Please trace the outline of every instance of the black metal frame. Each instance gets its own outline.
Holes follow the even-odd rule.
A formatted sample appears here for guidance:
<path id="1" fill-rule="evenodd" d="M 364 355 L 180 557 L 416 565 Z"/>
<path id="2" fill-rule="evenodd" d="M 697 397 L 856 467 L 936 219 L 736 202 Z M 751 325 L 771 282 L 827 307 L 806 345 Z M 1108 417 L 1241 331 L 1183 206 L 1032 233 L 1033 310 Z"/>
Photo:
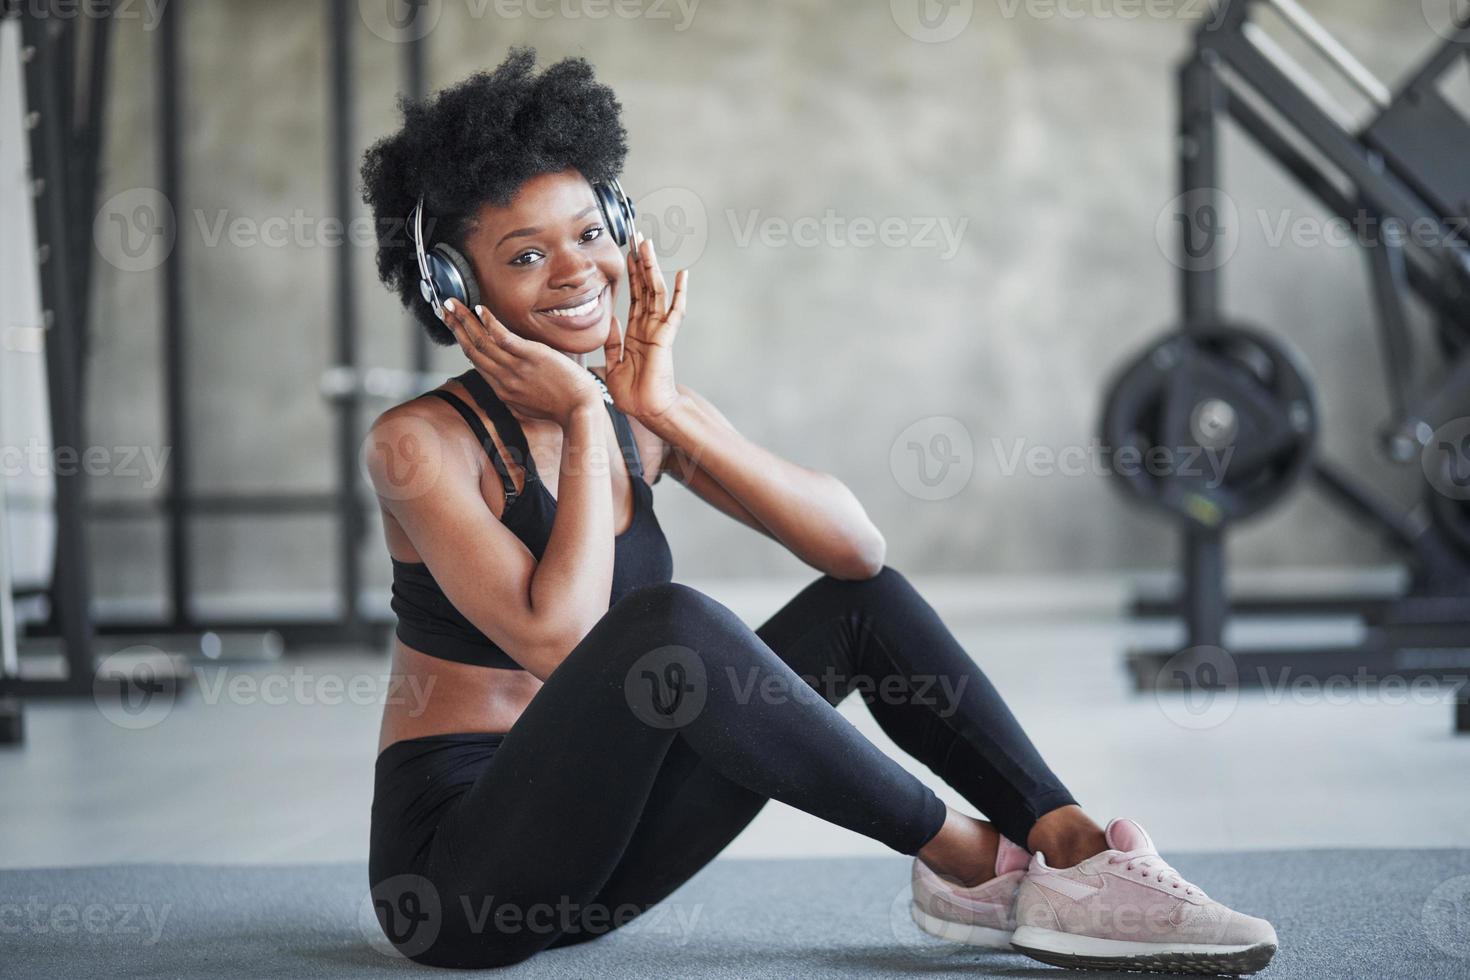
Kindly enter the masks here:
<path id="1" fill-rule="evenodd" d="M 1408 244 L 1390 238 L 1368 251 L 1394 419 L 1384 440 L 1391 456 L 1402 462 L 1417 458 L 1429 423 L 1470 393 L 1470 343 L 1461 345 L 1456 365 L 1433 393 L 1415 398 L 1412 392 L 1406 305 L 1411 293 L 1444 318 L 1445 327 L 1470 336 L 1470 244 L 1458 236 L 1447 211 L 1430 204 L 1388 149 L 1400 135 L 1400 98 L 1384 106 L 1362 134 L 1350 133 L 1247 37 L 1250 14 L 1266 0 L 1229 0 L 1196 35 L 1194 50 L 1179 70 L 1179 190 L 1193 201 L 1210 200 L 1219 188 L 1218 129 L 1227 117 L 1335 215 L 1348 220 L 1361 208 L 1384 221 L 1430 221 L 1442 232 L 1433 241 Z M 1410 555 L 1416 582 L 1409 596 L 1316 598 L 1242 597 L 1232 602 L 1225 591 L 1225 539 L 1222 530 L 1186 525 L 1183 530 L 1183 587 L 1179 601 L 1144 597 L 1133 608 L 1139 616 L 1183 613 L 1188 633 L 1187 649 L 1222 646 L 1225 624 L 1231 613 L 1288 614 L 1346 610 L 1364 617 L 1368 638 L 1359 646 L 1336 649 L 1230 650 L 1244 686 L 1283 668 L 1320 679 L 1361 668 L 1372 676 L 1431 676 L 1457 682 L 1470 674 L 1470 566 L 1401 512 L 1319 457 L 1312 467 L 1313 483 L 1336 503 L 1377 524 Z M 1218 322 L 1222 304 L 1221 269 L 1182 265 L 1180 296 L 1184 329 Z M 1400 96 L 1437 78 L 1456 57 L 1470 58 L 1470 27 L 1460 27 L 1401 90 Z M 1177 651 L 1131 651 L 1126 659 L 1139 688 L 1169 682 L 1159 674 Z M 1470 730 L 1470 711 L 1462 704 L 1457 719 L 1461 731 Z M 1333 171 L 1327 171 L 1298 147 L 1306 142 Z M 1340 189 L 1343 178 L 1354 189 L 1351 195 Z"/>
<path id="2" fill-rule="evenodd" d="M 96 152 L 101 137 L 95 130 L 95 101 L 82 131 L 91 134 L 78 141 L 71 80 L 76 28 L 67 18 L 42 16 L 32 4 L 22 4 L 20 11 L 27 110 L 31 126 L 29 142 L 36 225 L 36 256 L 40 275 L 50 418 L 54 443 L 63 446 L 84 445 L 83 419 L 77 397 L 82 360 L 79 276 L 87 274 L 90 264 L 76 260 L 80 247 L 79 220 L 90 230 L 90 214 L 95 210 Z M 78 468 L 56 468 L 55 485 L 57 528 L 54 577 L 50 590 L 51 622 L 65 644 L 70 674 L 65 680 L 0 679 L 0 694 L 91 693 L 94 633 L 90 612 L 91 584 L 85 536 L 85 474 Z M 106 49 L 106 19 L 96 25 L 99 48 Z M 97 93 L 101 83 L 94 81 L 89 90 Z M 91 159 L 76 159 L 90 152 Z"/>
<path id="3" fill-rule="evenodd" d="M 179 236 L 162 267 L 165 413 L 171 460 L 168 490 L 151 500 L 87 500 L 83 473 L 58 474 L 56 481 L 57 546 L 54 578 L 47 588 L 16 593 L 48 596 L 48 619 L 25 626 L 23 641 L 60 641 L 66 663 L 65 678 L 0 677 L 0 696 L 91 695 L 98 636 L 202 635 L 207 632 L 277 633 L 288 647 L 343 643 L 383 644 L 389 635 L 391 620 L 365 616 L 360 606 L 362 576 L 360 554 L 371 495 L 363 488 L 357 462 L 365 394 L 354 384 L 329 396 L 336 414 L 336 488 L 327 492 L 278 494 L 196 493 L 188 483 L 191 442 L 186 421 L 188 315 L 182 288 L 184 236 Z M 46 351 L 52 425 L 56 445 L 83 446 L 87 305 L 90 294 L 92 217 L 95 213 L 104 98 L 109 65 L 110 2 L 91 8 L 105 15 L 91 19 L 85 122 L 71 119 L 80 18 L 72 11 L 50 16 L 51 2 L 32 1 L 2 7 L 5 16 L 21 15 L 27 48 L 26 88 L 37 123 L 31 134 L 32 169 L 36 177 L 37 243 L 48 332 Z M 338 616 L 326 619 L 198 616 L 194 612 L 190 535 L 192 518 L 205 514 L 256 515 L 334 514 L 338 519 Z M 170 613 L 163 619 L 104 619 L 92 616 L 87 531 L 92 521 L 142 519 L 162 514 L 166 522 Z M 330 122 L 329 173 L 336 213 L 346 218 L 353 206 L 352 111 L 352 8 L 350 0 L 330 0 L 327 12 Z M 180 99 L 185 87 L 180 58 L 182 4 L 160 7 L 156 95 L 159 120 L 159 191 L 176 206 L 188 195 L 181 148 Z M 338 249 L 333 274 L 335 359 L 355 376 L 357 325 L 351 249 Z M 405 42 L 406 89 L 414 98 L 423 97 L 425 61 L 422 38 Z M 415 328 L 409 357 L 420 375 L 427 372 L 430 353 L 424 332 Z"/>

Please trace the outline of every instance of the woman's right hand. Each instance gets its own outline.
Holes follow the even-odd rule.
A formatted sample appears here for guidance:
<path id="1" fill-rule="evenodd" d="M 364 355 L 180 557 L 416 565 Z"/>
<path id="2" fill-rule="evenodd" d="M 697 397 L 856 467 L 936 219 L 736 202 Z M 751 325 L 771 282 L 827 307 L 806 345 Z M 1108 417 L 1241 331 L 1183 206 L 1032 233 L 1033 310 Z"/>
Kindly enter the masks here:
<path id="1" fill-rule="evenodd" d="M 521 417 L 553 420 L 565 429 L 575 409 L 585 404 L 599 404 L 603 399 L 595 375 L 566 355 L 541 342 L 520 337 L 507 329 L 482 305 L 473 312 L 457 300 L 447 300 L 445 321 L 472 364 L 500 399 Z"/>

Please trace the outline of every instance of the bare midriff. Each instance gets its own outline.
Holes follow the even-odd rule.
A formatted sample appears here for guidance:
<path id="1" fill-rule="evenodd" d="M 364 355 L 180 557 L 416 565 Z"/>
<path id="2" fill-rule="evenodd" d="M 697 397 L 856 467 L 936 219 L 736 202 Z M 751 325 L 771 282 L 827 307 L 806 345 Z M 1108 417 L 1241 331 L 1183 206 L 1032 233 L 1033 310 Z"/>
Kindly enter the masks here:
<path id="1" fill-rule="evenodd" d="M 395 639 L 391 677 L 382 720 L 378 751 L 399 740 L 461 732 L 503 733 L 509 731 L 544 682 L 528 671 L 480 666 L 449 661 L 420 652 Z"/>

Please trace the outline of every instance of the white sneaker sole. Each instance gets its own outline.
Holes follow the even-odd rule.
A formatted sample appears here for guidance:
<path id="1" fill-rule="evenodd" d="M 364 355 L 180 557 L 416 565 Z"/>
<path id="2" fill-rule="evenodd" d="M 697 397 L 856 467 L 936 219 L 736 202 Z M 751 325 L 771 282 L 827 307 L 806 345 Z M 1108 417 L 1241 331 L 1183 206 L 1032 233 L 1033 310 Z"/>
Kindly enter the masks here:
<path id="1" fill-rule="evenodd" d="M 1011 949 L 1012 931 L 955 922 L 936 917 L 922 910 L 916 902 L 910 901 L 910 909 L 913 920 L 923 931 L 940 939 L 971 945 L 1000 949 Z"/>
<path id="2" fill-rule="evenodd" d="M 1236 945 L 1131 942 L 1082 936 L 1031 926 L 1020 926 L 1012 936 L 1010 946 L 1032 958 L 1056 966 L 1086 969 L 1116 969 L 1152 972 L 1243 975 L 1257 972 L 1268 964 L 1277 949 L 1276 943 Z"/>

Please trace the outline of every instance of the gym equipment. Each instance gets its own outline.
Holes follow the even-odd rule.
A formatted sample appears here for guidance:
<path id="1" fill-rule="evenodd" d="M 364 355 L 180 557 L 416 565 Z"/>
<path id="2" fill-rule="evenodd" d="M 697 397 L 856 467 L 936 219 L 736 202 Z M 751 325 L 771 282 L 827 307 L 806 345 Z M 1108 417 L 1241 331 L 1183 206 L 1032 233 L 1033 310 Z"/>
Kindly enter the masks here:
<path id="1" fill-rule="evenodd" d="M 1101 430 L 1109 472 L 1119 478 L 1116 482 L 1140 498 L 1208 529 L 1245 518 L 1269 507 L 1297 482 L 1307 465 L 1317 431 L 1314 396 L 1298 357 L 1258 330 L 1229 324 L 1172 333 L 1151 345 L 1124 368 L 1109 389 Z"/>
<path id="2" fill-rule="evenodd" d="M 1200 233 L 1210 245 L 1223 229 L 1200 219 L 1219 210 L 1218 130 L 1227 117 L 1324 206 L 1333 218 L 1363 222 L 1377 233 L 1364 240 L 1392 414 L 1378 436 L 1382 451 L 1393 462 L 1418 464 L 1437 427 L 1470 411 L 1470 165 L 1470 118 L 1450 86 L 1463 83 L 1470 60 L 1470 19 L 1443 26 L 1444 41 L 1395 92 L 1378 80 L 1294 0 L 1225 0 L 1195 35 L 1193 50 L 1178 70 L 1179 191 L 1192 212 L 1179 214 L 1181 333 L 1212 336 L 1222 321 L 1222 262 L 1198 261 Z M 1126 659 L 1139 688 L 1173 684 L 1200 648 L 1220 648 L 1228 614 L 1350 613 L 1362 619 L 1362 643 L 1337 648 L 1231 649 L 1241 685 L 1263 683 L 1283 670 L 1319 680 L 1362 672 L 1369 676 L 1430 677 L 1461 685 L 1456 730 L 1470 732 L 1470 553 L 1464 546 L 1463 502 L 1436 500 L 1408 509 L 1384 500 L 1353 477 L 1302 447 L 1302 456 L 1283 456 L 1244 503 L 1212 499 L 1196 514 L 1187 487 L 1169 479 L 1129 484 L 1134 491 L 1164 504 L 1181 516 L 1183 593 L 1177 599 L 1139 598 L 1133 609 L 1140 616 L 1183 614 L 1189 638 L 1183 651 L 1131 651 Z M 1257 513 L 1280 498 L 1303 472 L 1328 499 L 1384 533 L 1407 560 L 1411 583 L 1402 595 L 1226 597 L 1224 535 L 1230 521 Z M 1367 105 L 1362 125 L 1262 25 L 1273 18 L 1330 66 Z M 1147 400 L 1139 391 L 1166 390 L 1181 377 L 1140 368 L 1139 379 L 1116 384 L 1108 409 L 1128 428 L 1128 399 Z M 1236 417 L 1188 391 L 1166 397 L 1198 408 L 1199 435 L 1218 439 Z M 1429 352 L 1416 351 L 1407 314 L 1411 300 L 1425 306 L 1439 334 Z M 1422 364 L 1450 361 L 1435 385 L 1423 382 Z M 1182 421 L 1174 417 L 1150 436 L 1179 439 Z M 1213 373 L 1199 394 L 1217 390 L 1223 377 Z M 1254 384 L 1248 371 L 1230 382 L 1233 389 Z"/>
<path id="3" fill-rule="evenodd" d="M 19 677 L 19 664 L 16 640 L 16 622 L 13 600 L 6 486 L 6 479 L 0 474 L 0 678 Z M 0 745 L 23 742 L 23 706 L 17 697 L 0 695 Z"/>
<path id="4" fill-rule="evenodd" d="M 19 664 L 29 665 L 34 653 L 58 652 L 64 661 L 64 676 L 19 676 L 0 672 L 0 696 L 91 696 L 97 661 L 110 648 L 146 641 L 196 661 L 275 658 L 283 647 L 323 643 L 385 644 L 392 633 L 390 617 L 367 615 L 361 563 L 371 497 L 359 468 L 365 402 L 384 379 L 356 372 L 357 328 L 350 248 L 335 250 L 334 364 L 322 382 L 337 415 L 334 487 L 310 493 L 198 493 L 187 483 L 193 443 L 187 422 L 188 313 L 183 287 L 185 241 L 178 240 L 159 270 L 164 314 L 160 388 L 164 395 L 170 481 L 165 492 L 150 499 L 87 499 L 83 471 L 74 467 L 55 481 L 56 543 L 54 568 L 47 585 L 7 590 L 47 610 L 44 622 L 17 617 Z M 36 225 L 32 247 L 39 275 L 52 441 L 57 446 L 84 446 L 86 330 L 97 187 L 113 10 L 104 0 L 81 16 L 62 0 L 39 0 L 29 4 L 0 4 L 0 16 L 19 26 L 25 125 Z M 197 608 L 191 531 L 197 519 L 225 515 L 263 518 L 303 514 L 331 516 L 338 524 L 336 607 L 321 616 L 207 613 Z M 108 617 L 94 613 L 89 572 L 88 529 L 93 522 L 161 519 L 166 534 L 167 614 L 147 619 Z M 329 141 L 334 209 L 345 220 L 353 211 L 355 166 L 350 129 L 352 113 L 351 38 L 358 18 L 349 0 L 331 0 L 327 6 Z M 168 4 L 159 9 L 156 35 L 159 193 L 178 208 L 187 203 L 181 123 L 183 91 L 181 36 L 185 5 Z M 423 91 L 423 42 L 413 39 L 403 45 L 412 88 Z M 428 353 L 421 331 L 415 331 L 413 355 L 417 372 L 427 377 Z"/>

